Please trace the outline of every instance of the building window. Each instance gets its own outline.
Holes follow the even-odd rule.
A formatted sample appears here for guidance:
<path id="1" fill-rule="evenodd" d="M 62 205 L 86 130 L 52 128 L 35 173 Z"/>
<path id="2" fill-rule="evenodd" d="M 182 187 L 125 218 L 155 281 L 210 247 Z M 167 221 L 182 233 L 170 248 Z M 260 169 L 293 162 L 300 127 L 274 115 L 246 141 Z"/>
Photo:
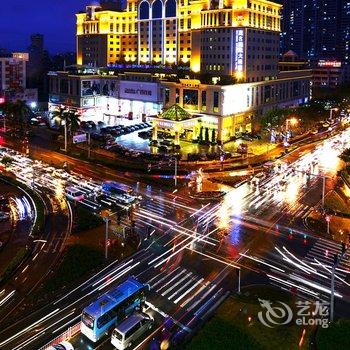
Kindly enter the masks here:
<path id="1" fill-rule="evenodd" d="M 169 103 L 170 99 L 170 90 L 169 88 L 165 88 L 165 104 Z"/>
<path id="2" fill-rule="evenodd" d="M 180 91 L 177 87 L 175 93 L 176 94 L 175 99 L 175 103 L 178 104 L 179 104 L 180 100 Z"/>
<path id="3" fill-rule="evenodd" d="M 218 91 L 214 91 L 213 96 L 213 112 L 217 113 L 218 111 L 219 113 L 219 93 Z"/>
<path id="4" fill-rule="evenodd" d="M 202 91 L 201 94 L 201 100 L 202 104 L 201 109 L 202 111 L 206 111 L 206 91 Z"/>
<path id="5" fill-rule="evenodd" d="M 198 91 L 196 90 L 185 89 L 183 92 L 183 104 L 184 108 L 186 108 L 196 110 L 198 109 Z"/>

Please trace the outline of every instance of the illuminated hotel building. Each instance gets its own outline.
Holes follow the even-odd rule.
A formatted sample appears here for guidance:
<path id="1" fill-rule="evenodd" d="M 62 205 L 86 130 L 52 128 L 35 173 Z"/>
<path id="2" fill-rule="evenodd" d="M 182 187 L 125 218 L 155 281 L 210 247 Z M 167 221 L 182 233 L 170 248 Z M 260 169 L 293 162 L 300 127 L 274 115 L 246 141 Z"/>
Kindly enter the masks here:
<path id="1" fill-rule="evenodd" d="M 85 12 L 77 14 L 77 64 L 102 67 L 119 62 L 174 64 L 189 64 L 194 72 L 198 71 L 232 75 L 234 74 L 240 79 L 261 80 L 262 75 L 274 77 L 277 73 L 277 59 L 279 47 L 280 15 L 281 5 L 265 0 L 191 0 L 143 1 L 127 0 L 124 10 L 111 10 L 104 4 L 87 6 Z"/>
<path id="2" fill-rule="evenodd" d="M 105 0 L 99 5 L 88 5 L 85 12 L 77 14 L 77 72 L 56 72 L 50 74 L 50 94 L 49 109 L 53 110 L 62 104 L 78 110 L 84 120 L 104 121 L 108 124 L 120 123 L 122 118 L 127 124 L 132 119 L 147 118 L 152 121 L 155 131 L 153 136 L 157 138 L 157 130 L 164 128 L 176 133 L 176 139 L 197 140 L 199 126 L 207 128 L 219 143 L 226 142 L 242 131 L 249 131 L 259 126 L 259 117 L 271 109 L 297 106 L 309 101 L 311 71 L 304 66 L 282 72 L 278 66 L 281 5 L 265 0 L 220 0 L 216 1 L 190 0 L 138 0 L 128 0 L 124 5 Z M 183 111 L 181 120 L 166 120 L 179 110 Z"/>

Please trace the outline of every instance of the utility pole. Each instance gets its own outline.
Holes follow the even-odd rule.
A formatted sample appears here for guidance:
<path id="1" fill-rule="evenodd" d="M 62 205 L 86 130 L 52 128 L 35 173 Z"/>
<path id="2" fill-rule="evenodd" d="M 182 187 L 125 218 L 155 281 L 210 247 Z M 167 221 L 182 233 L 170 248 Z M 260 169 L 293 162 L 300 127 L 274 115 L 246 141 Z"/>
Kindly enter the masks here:
<path id="1" fill-rule="evenodd" d="M 330 219 L 331 219 L 329 215 L 326 215 L 327 229 L 327 233 L 329 236 L 330 232 Z"/>
<path id="2" fill-rule="evenodd" d="M 105 217 L 104 219 L 105 223 L 105 258 L 107 261 L 108 257 L 108 242 L 109 226 L 109 217 Z"/>
<path id="3" fill-rule="evenodd" d="M 177 153 L 175 156 L 175 166 L 174 173 L 175 171 L 174 178 L 174 183 L 176 189 L 177 186 L 177 171 L 178 173 L 177 164 Z"/>
<path id="4" fill-rule="evenodd" d="M 88 159 L 90 159 L 91 155 L 91 134 L 90 132 L 86 133 L 88 134 Z"/>
<path id="5" fill-rule="evenodd" d="M 67 121 L 66 119 L 64 126 L 65 142 L 64 151 L 67 152 L 67 137 L 68 139 L 67 130 Z"/>
<path id="6" fill-rule="evenodd" d="M 342 247 L 341 252 L 341 254 L 334 254 L 332 270 L 331 281 L 331 292 L 330 311 L 330 321 L 331 323 L 334 319 L 334 307 L 335 279 L 335 271 L 341 260 L 344 256 L 346 253 L 347 247 L 345 242 L 340 243 Z"/>
<path id="7" fill-rule="evenodd" d="M 323 176 L 322 185 L 322 208 L 324 208 L 325 204 L 325 190 L 326 178 L 327 177 Z"/>
<path id="8" fill-rule="evenodd" d="M 239 269 L 241 268 L 237 269 L 238 279 L 238 294 L 240 294 L 241 290 L 241 269 Z"/>
<path id="9" fill-rule="evenodd" d="M 331 323 L 334 319 L 334 293 L 335 275 L 335 271 L 337 264 L 338 266 L 339 259 L 338 254 L 335 254 L 334 257 L 332 269 L 331 282 L 331 292 L 330 311 L 330 321 Z"/>

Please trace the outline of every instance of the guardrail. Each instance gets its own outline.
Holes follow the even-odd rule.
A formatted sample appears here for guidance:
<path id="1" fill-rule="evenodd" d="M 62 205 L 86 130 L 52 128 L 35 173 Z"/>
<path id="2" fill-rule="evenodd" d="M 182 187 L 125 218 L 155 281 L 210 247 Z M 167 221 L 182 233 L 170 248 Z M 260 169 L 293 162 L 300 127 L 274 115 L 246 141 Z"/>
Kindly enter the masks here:
<path id="1" fill-rule="evenodd" d="M 37 350 L 46 350 L 51 346 L 70 339 L 78 333 L 80 332 L 81 326 L 81 322 L 79 321 L 78 323 L 70 327 L 63 333 L 58 336 L 42 347 Z"/>

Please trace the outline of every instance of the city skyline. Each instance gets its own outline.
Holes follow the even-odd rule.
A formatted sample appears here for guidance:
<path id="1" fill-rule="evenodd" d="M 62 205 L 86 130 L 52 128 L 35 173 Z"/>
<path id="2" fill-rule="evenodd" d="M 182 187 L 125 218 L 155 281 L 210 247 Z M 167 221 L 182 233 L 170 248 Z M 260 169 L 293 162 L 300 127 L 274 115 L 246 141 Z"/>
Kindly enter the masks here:
<path id="1" fill-rule="evenodd" d="M 4 48 L 13 51 L 26 51 L 30 41 L 30 35 L 33 33 L 40 33 L 44 34 L 44 44 L 46 49 L 53 54 L 66 51 L 75 51 L 75 14 L 84 8 L 90 2 L 86 0 L 77 0 L 73 2 L 64 2 L 57 0 L 53 0 L 49 2 L 42 0 L 38 0 L 34 2 L 24 2 L 20 0 L 15 0 L 10 2 L 4 2 L 2 5 L 2 13 L 6 14 L 0 23 L 0 48 Z M 28 13 L 35 14 L 29 16 Z"/>

